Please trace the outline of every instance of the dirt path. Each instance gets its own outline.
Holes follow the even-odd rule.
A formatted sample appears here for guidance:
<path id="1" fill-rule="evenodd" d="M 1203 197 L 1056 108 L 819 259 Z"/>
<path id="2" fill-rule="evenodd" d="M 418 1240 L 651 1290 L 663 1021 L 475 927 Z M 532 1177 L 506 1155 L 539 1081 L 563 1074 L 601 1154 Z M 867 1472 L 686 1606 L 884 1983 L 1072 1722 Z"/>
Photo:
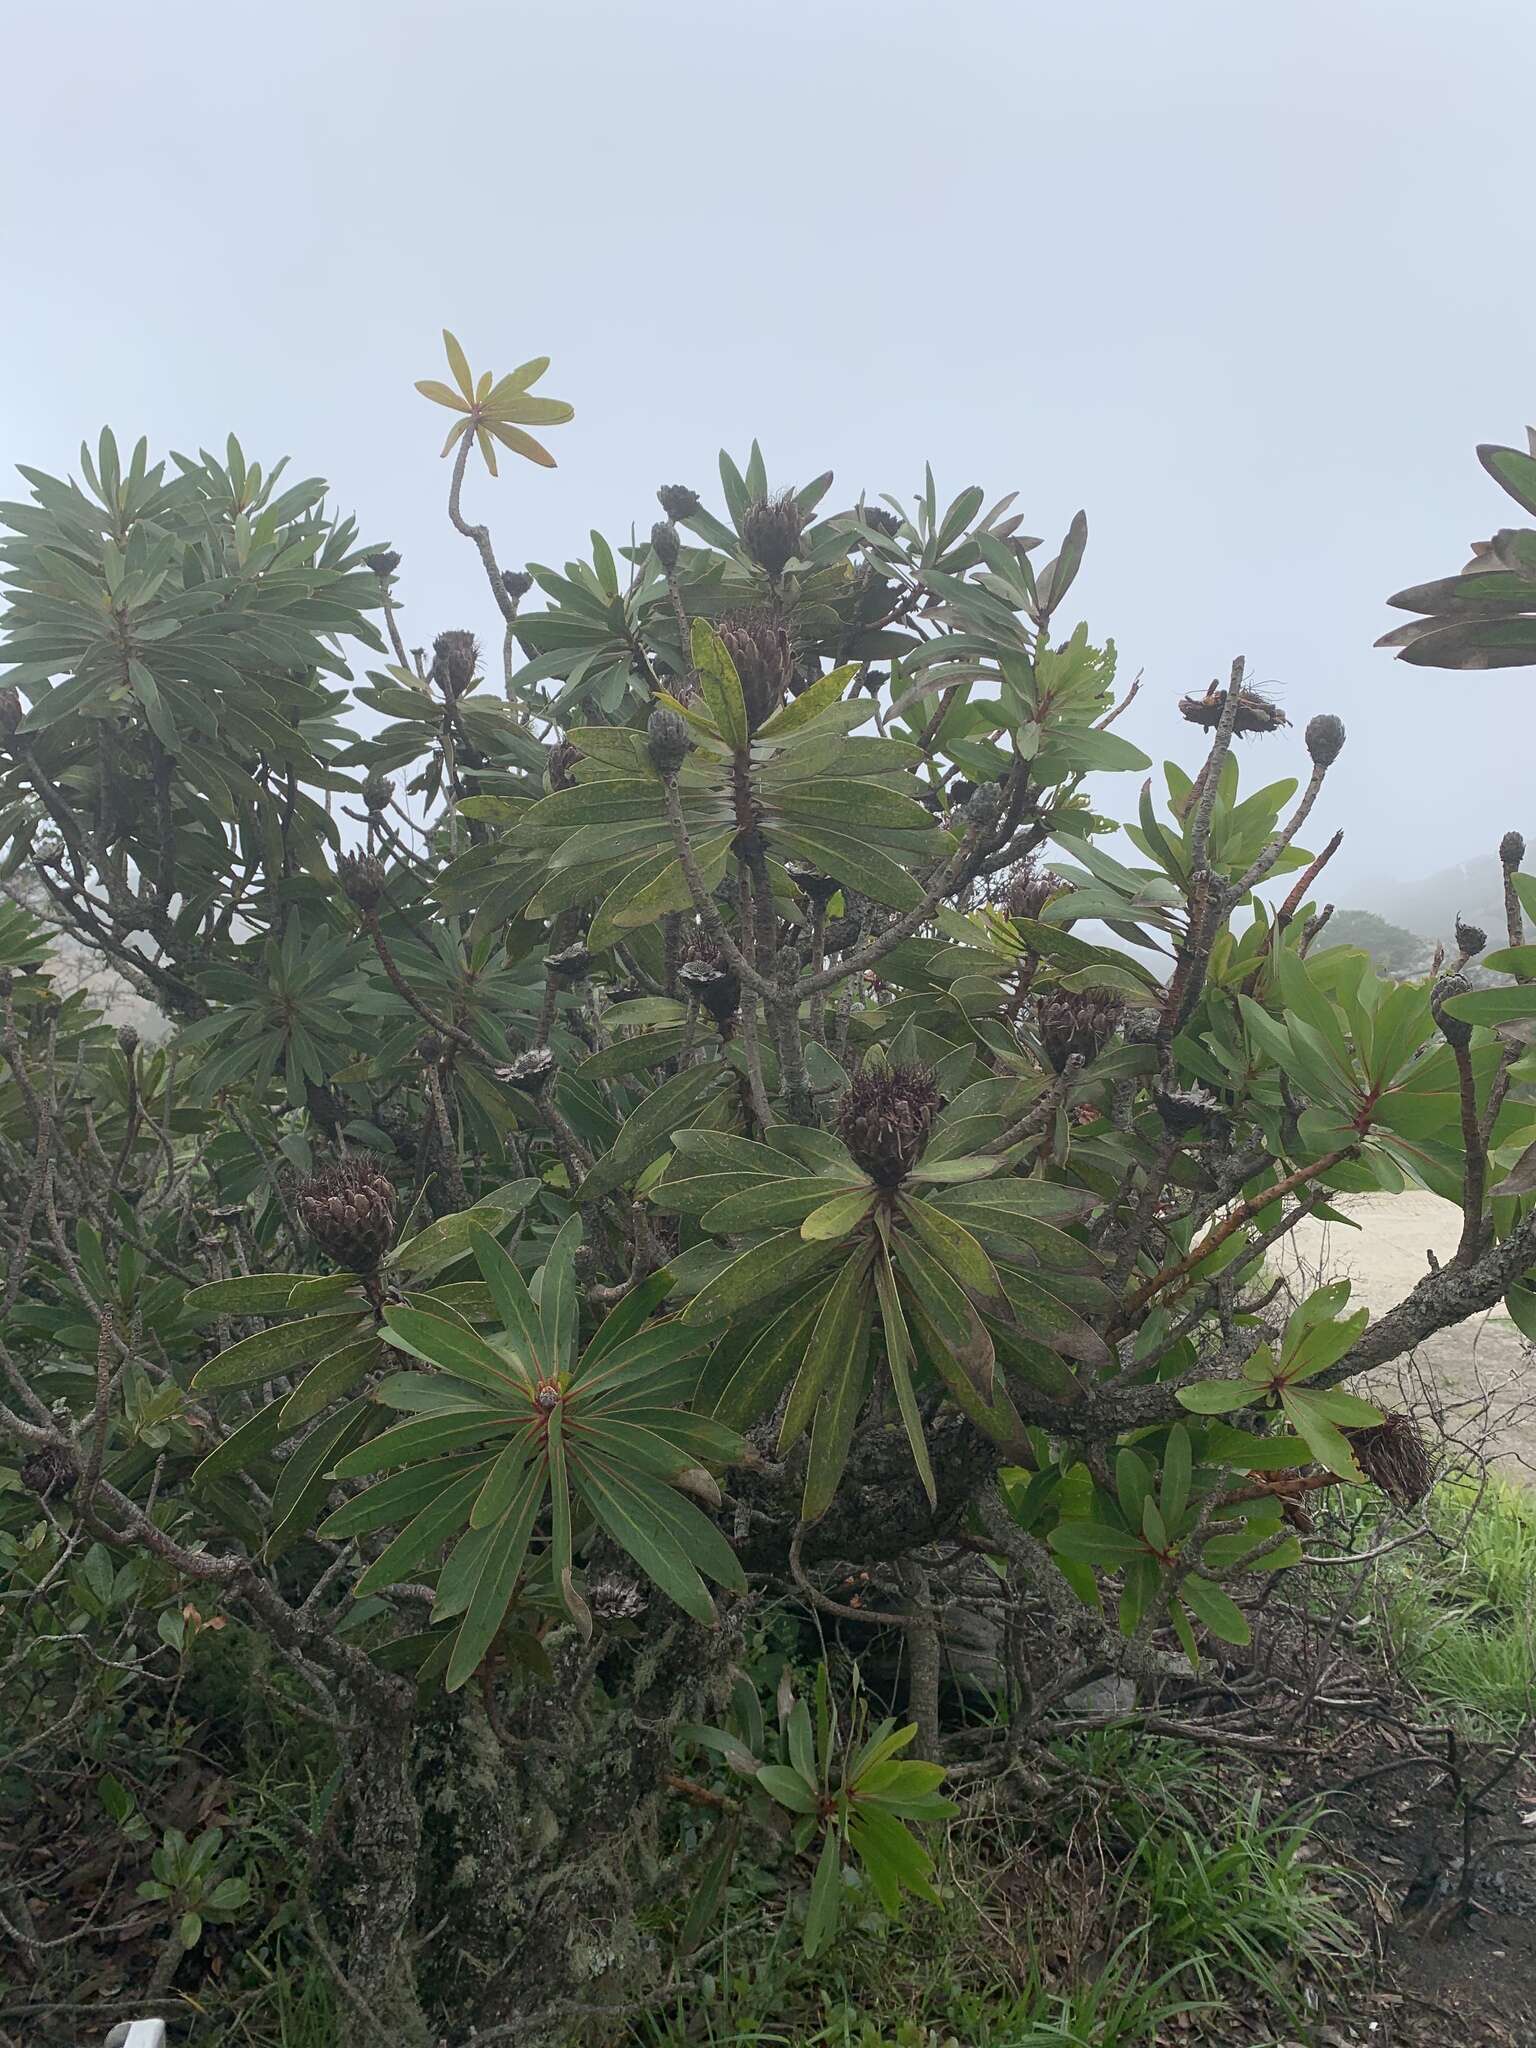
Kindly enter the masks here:
<path id="1" fill-rule="evenodd" d="M 1500 1307 L 1426 1341 L 1409 1361 L 1385 1370 L 1374 1382 L 1383 1398 L 1396 1399 L 1395 1388 L 1404 1387 L 1402 1405 L 1442 1407 L 1450 1434 L 1479 1435 L 1479 1416 L 1488 1415 L 1497 1464 L 1511 1475 L 1536 1480 L 1536 1355 Z M 1444 1263 L 1454 1254 L 1460 1230 L 1460 1210 L 1439 1198 L 1422 1192 L 1340 1198 L 1338 1209 L 1358 1222 L 1358 1229 L 1305 1221 L 1294 1234 L 1279 1269 L 1290 1280 L 1316 1286 L 1319 1277 L 1351 1277 L 1354 1301 L 1377 1315 L 1395 1306 L 1425 1273 L 1430 1249 Z"/>

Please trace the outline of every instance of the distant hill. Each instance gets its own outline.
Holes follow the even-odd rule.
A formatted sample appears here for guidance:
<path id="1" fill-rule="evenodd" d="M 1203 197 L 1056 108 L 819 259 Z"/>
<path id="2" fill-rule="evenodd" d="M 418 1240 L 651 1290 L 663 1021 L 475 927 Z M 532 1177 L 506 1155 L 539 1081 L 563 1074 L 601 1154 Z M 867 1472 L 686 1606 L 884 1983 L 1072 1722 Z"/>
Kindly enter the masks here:
<path id="1" fill-rule="evenodd" d="M 1488 931 L 1490 948 L 1503 942 L 1505 927 L 1501 876 L 1497 860 L 1486 853 L 1413 882 L 1379 884 L 1369 892 L 1369 908 L 1388 921 L 1433 942 L 1443 941 L 1449 954 L 1454 954 L 1453 930 L 1458 915 Z"/>

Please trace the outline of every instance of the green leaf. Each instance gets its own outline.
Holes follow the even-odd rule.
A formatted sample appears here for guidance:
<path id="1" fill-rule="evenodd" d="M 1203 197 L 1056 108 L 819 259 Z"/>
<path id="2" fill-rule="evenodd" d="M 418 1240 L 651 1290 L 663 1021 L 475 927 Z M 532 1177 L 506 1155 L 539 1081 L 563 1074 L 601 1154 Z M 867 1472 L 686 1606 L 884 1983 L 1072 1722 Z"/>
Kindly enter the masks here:
<path id="1" fill-rule="evenodd" d="M 1318 1405 L 1319 1397 L 1302 1389 L 1293 1390 L 1288 1387 L 1281 1392 L 1281 1405 L 1288 1420 L 1307 1444 L 1317 1461 L 1339 1477 L 1356 1484 L 1364 1484 L 1363 1477 L 1347 1441 Z"/>
<path id="2" fill-rule="evenodd" d="M 1224 1641 L 1244 1646 L 1251 1641 L 1251 1630 L 1244 1614 L 1218 1585 L 1198 1574 L 1191 1573 L 1180 1583 L 1179 1592 L 1188 1607 L 1212 1634 Z"/>
<path id="3" fill-rule="evenodd" d="M 447 1691 L 458 1690 L 478 1669 L 505 1621 L 524 1562 L 534 1518 L 545 1492 L 545 1472 L 541 1463 L 530 1467 L 519 1492 L 500 1523 L 483 1533 L 484 1554 L 449 1661 L 445 1681 Z"/>
<path id="4" fill-rule="evenodd" d="M 807 1815 L 816 1812 L 817 1800 L 814 1791 L 809 1788 L 799 1772 L 787 1766 L 767 1764 L 760 1766 L 756 1774 L 758 1783 L 779 1804 L 794 1812 Z"/>
<path id="5" fill-rule="evenodd" d="M 691 624 L 691 652 L 701 698 L 722 738 L 737 753 L 745 752 L 749 744 L 750 730 L 743 691 L 734 663 L 723 641 L 708 620 L 696 617 Z"/>
<path id="6" fill-rule="evenodd" d="M 1183 1407 L 1195 1414 L 1216 1415 L 1228 1413 L 1252 1404 L 1256 1397 L 1254 1387 L 1246 1381 L 1212 1380 L 1176 1389 L 1176 1398 Z"/>
<path id="7" fill-rule="evenodd" d="M 384 1341 L 509 1404 L 528 1393 L 527 1380 L 471 1330 L 446 1318 L 392 1304 L 386 1310 L 386 1326 L 379 1332 Z"/>
<path id="8" fill-rule="evenodd" d="M 836 1931 L 842 1886 L 840 1846 L 836 1833 L 828 1829 L 812 1884 L 804 1934 L 804 1950 L 808 1959 L 813 1958 Z"/>
<path id="9" fill-rule="evenodd" d="M 1050 1548 L 1065 1558 L 1106 1568 L 1115 1568 L 1144 1553 L 1144 1546 L 1140 1538 L 1103 1524 L 1086 1520 L 1069 1520 L 1059 1524 L 1046 1538 Z"/>
<path id="10" fill-rule="evenodd" d="M 294 1274 L 264 1274 L 237 1277 L 211 1283 L 189 1290 L 182 1300 L 186 1311 L 204 1320 L 219 1316 L 264 1316 L 281 1314 L 287 1307 L 292 1290 L 315 1276 Z M 343 1296 L 357 1284 L 353 1275 L 338 1275 L 330 1277 L 338 1296 Z"/>
<path id="11" fill-rule="evenodd" d="M 861 1327 L 868 1323 L 871 1256 L 868 1249 L 860 1249 L 848 1258 L 832 1282 L 805 1350 L 804 1358 L 786 1404 L 778 1439 L 780 1454 L 788 1450 L 811 1425 L 824 1391 L 852 1352 Z"/>
<path id="12" fill-rule="evenodd" d="M 942 1210 L 909 1193 L 900 1196 L 899 1209 L 926 1248 L 950 1276 L 983 1301 L 1002 1302 L 1001 1283 L 991 1260 L 966 1228 Z"/>
<path id="13" fill-rule="evenodd" d="M 1164 1451 L 1160 1493 L 1162 1512 L 1167 1527 L 1175 1532 L 1181 1523 L 1189 1497 L 1192 1466 L 1191 1444 L 1188 1429 L 1181 1423 L 1175 1423 L 1170 1430 Z"/>
<path id="14" fill-rule="evenodd" d="M 881 1309 L 888 1367 L 909 1445 L 930 1505 L 937 1505 L 937 1492 L 923 1424 L 911 1376 L 912 1344 L 901 1308 L 896 1282 L 887 1256 L 882 1247 L 875 1260 L 874 1276 Z"/>
<path id="15" fill-rule="evenodd" d="M 1527 513 L 1536 514 L 1536 458 L 1520 450 L 1495 444 L 1480 444 L 1477 449 L 1477 455 L 1484 468 Z"/>
<path id="16" fill-rule="evenodd" d="M 826 1243 L 805 1243 L 797 1230 L 777 1235 L 740 1254 L 694 1297 L 682 1312 L 683 1322 L 695 1324 L 726 1320 L 747 1308 L 762 1305 L 772 1297 L 812 1277 L 841 1255 L 836 1247 Z"/>
<path id="17" fill-rule="evenodd" d="M 712 1627 L 717 1619 L 714 1604 L 697 1571 L 670 1528 L 656 1513 L 656 1498 L 663 1488 L 652 1482 L 588 1464 L 581 1474 L 581 1497 L 603 1529 L 671 1600 L 697 1621 Z"/>
<path id="18" fill-rule="evenodd" d="M 807 1523 L 818 1519 L 831 1504 L 847 1460 L 852 1435 L 868 1389 L 867 1361 L 871 1326 L 867 1317 L 859 1324 L 847 1362 L 835 1373 L 822 1398 L 813 1423 L 801 1512 Z"/>
<path id="19" fill-rule="evenodd" d="M 192 1378 L 192 1389 L 197 1392 L 225 1391 L 256 1385 L 310 1363 L 335 1348 L 340 1337 L 356 1330 L 358 1318 L 352 1314 L 329 1314 L 275 1326 L 237 1342 L 203 1365 Z"/>

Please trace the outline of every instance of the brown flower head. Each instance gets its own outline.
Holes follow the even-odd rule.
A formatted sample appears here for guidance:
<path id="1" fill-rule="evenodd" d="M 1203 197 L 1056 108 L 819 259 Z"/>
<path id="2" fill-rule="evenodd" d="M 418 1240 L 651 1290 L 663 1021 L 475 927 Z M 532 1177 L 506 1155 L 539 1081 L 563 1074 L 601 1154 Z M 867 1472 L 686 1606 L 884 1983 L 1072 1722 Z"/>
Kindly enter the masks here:
<path id="1" fill-rule="evenodd" d="M 387 1175 L 371 1161 L 354 1156 L 326 1169 L 300 1185 L 297 1196 L 298 1214 L 318 1246 L 336 1263 L 359 1273 L 371 1273 L 393 1241 L 396 1213 L 396 1192 Z"/>
<path id="2" fill-rule="evenodd" d="M 1484 929 L 1464 920 L 1458 912 L 1455 924 L 1455 938 L 1459 952 L 1465 958 L 1470 959 L 1483 951 L 1487 944 L 1487 934 Z"/>
<path id="3" fill-rule="evenodd" d="M 654 522 L 650 535 L 651 546 L 664 571 L 670 574 L 676 567 L 680 552 L 680 542 L 676 525 L 670 520 Z"/>
<path id="4" fill-rule="evenodd" d="M 1058 876 L 1041 868 L 1031 859 L 1025 859 L 1012 873 L 1004 897 L 1004 907 L 1009 918 L 1038 921 L 1050 900 L 1070 890 L 1071 885 Z"/>
<path id="5" fill-rule="evenodd" d="M 943 1101 L 933 1071 L 917 1063 L 866 1067 L 854 1078 L 838 1106 L 836 1132 L 861 1169 L 882 1188 L 896 1188 L 917 1163 Z"/>
<path id="6" fill-rule="evenodd" d="M 886 537 L 893 538 L 900 533 L 901 521 L 897 514 L 887 507 L 866 505 L 861 508 L 861 517 L 864 524 Z"/>
<path id="7" fill-rule="evenodd" d="M 355 908 L 366 914 L 374 913 L 383 899 L 386 882 L 386 872 L 383 862 L 375 855 L 344 852 L 337 859 L 338 878 L 343 894 Z"/>
<path id="8" fill-rule="evenodd" d="M 508 597 L 516 604 L 533 589 L 533 577 L 524 571 L 506 570 L 501 573 L 502 585 Z"/>
<path id="9" fill-rule="evenodd" d="M 550 745 L 547 750 L 547 774 L 551 791 L 556 791 L 572 786 L 575 780 L 574 768 L 582 757 L 579 749 L 567 738 Z"/>
<path id="10" fill-rule="evenodd" d="M 431 678 L 448 701 L 455 701 L 469 689 L 478 669 L 480 654 L 478 641 L 472 632 L 462 629 L 453 629 L 440 634 L 434 639 Z"/>
<path id="11" fill-rule="evenodd" d="M 1519 869 L 1524 858 L 1526 850 L 1526 843 L 1523 835 L 1515 829 L 1505 833 L 1501 838 L 1498 849 L 1501 865 L 1508 870 Z"/>
<path id="12" fill-rule="evenodd" d="M 1125 1007 L 1118 996 L 1099 991 L 1076 992 L 1058 989 L 1042 999 L 1037 1017 L 1041 1042 L 1047 1060 L 1057 1074 L 1065 1072 L 1070 1060 L 1077 1056 L 1089 1065 L 1104 1049 L 1122 1022 Z"/>
<path id="13" fill-rule="evenodd" d="M 371 553 L 364 558 L 366 566 L 377 576 L 382 579 L 388 579 L 398 570 L 402 558 L 397 551 L 386 549 Z"/>
<path id="14" fill-rule="evenodd" d="M 793 670 L 793 657 L 787 628 L 764 608 L 742 610 L 726 616 L 719 622 L 719 635 L 731 657 L 741 683 L 750 729 L 755 732 L 784 700 L 789 691 Z"/>
<path id="15" fill-rule="evenodd" d="M 741 522 L 741 538 L 746 551 L 775 580 L 781 575 L 788 562 L 798 554 L 804 528 L 804 517 L 791 488 L 769 497 L 753 500 L 744 510 Z"/>

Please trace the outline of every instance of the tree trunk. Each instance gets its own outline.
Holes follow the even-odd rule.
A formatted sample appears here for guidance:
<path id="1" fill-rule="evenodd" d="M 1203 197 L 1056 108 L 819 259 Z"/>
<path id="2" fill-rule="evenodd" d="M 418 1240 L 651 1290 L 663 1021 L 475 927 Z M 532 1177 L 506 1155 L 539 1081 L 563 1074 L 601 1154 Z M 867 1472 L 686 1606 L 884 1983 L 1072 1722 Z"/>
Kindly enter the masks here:
<path id="1" fill-rule="evenodd" d="M 357 1702 L 358 1735 L 352 1739 L 346 1761 L 349 1822 L 345 1845 L 344 1914 L 345 1982 L 341 1987 L 340 2048 L 433 2048 L 437 2038 L 422 2008 L 417 1990 L 414 1941 L 423 1820 L 412 1776 L 413 1723 L 409 1713 L 382 1714 L 373 1702 Z"/>

